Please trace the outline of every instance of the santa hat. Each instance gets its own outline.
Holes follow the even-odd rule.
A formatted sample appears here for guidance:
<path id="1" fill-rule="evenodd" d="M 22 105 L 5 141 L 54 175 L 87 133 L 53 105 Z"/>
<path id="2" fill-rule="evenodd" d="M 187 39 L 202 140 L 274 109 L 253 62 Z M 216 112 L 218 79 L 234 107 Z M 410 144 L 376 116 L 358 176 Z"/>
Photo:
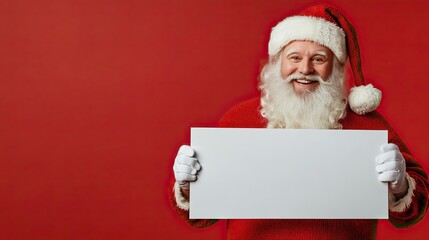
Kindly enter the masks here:
<path id="1" fill-rule="evenodd" d="M 351 109 L 358 114 L 363 115 L 376 109 L 380 103 L 381 99 L 381 91 L 373 87 L 371 84 L 365 85 L 362 70 L 360 52 L 356 33 L 354 28 L 340 11 L 328 5 L 323 4 L 311 7 L 303 11 L 299 14 L 295 16 L 289 17 L 278 23 L 272 30 L 268 48 L 269 55 L 273 56 L 279 53 L 286 45 L 295 40 L 308 40 L 331 49 L 331 50 L 341 63 L 345 64 L 348 57 L 350 62 L 354 80 L 354 87 L 352 87 L 348 98 L 348 102 Z"/>

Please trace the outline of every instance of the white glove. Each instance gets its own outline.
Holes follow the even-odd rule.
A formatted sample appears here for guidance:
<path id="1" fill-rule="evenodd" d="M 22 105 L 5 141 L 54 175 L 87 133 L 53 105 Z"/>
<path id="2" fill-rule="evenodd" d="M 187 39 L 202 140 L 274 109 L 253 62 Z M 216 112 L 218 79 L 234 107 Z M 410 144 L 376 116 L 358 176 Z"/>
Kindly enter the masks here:
<path id="1" fill-rule="evenodd" d="M 194 149 L 186 145 L 181 146 L 175 159 L 175 162 L 173 168 L 175 179 L 181 188 L 181 189 L 185 191 L 189 191 L 190 182 L 197 180 L 197 173 L 201 168 L 201 167 L 197 159 L 194 157 L 195 153 Z"/>
<path id="2" fill-rule="evenodd" d="M 379 154 L 376 158 L 376 164 L 377 162 L 376 170 L 379 174 L 378 179 L 383 182 L 389 182 L 389 190 L 394 194 L 404 193 L 407 189 L 408 185 L 405 178 L 406 168 L 406 164 L 404 158 L 396 144 L 389 143 L 382 146 L 381 149 L 382 153 Z"/>

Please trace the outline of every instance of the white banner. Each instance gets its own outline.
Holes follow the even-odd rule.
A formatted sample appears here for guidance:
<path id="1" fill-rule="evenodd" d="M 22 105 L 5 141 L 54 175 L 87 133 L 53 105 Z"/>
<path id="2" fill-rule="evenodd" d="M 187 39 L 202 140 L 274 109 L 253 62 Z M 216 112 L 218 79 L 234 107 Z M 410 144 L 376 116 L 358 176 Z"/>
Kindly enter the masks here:
<path id="1" fill-rule="evenodd" d="M 305 130 L 225 128 L 191 128 L 191 144 L 202 167 L 196 182 L 191 183 L 190 217 L 196 219 L 253 219 L 257 218 L 272 219 L 388 219 L 387 184 L 378 181 L 377 176 L 375 158 L 380 152 L 381 145 L 387 143 L 387 131 L 353 130 Z"/>

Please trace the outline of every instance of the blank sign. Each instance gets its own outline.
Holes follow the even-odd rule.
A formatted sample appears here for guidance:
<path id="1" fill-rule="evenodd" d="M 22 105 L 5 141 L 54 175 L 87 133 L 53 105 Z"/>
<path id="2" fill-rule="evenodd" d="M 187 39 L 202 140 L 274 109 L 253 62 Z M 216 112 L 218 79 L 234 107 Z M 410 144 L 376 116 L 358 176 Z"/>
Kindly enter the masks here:
<path id="1" fill-rule="evenodd" d="M 387 142 L 387 131 L 361 130 L 304 130 L 228 128 L 191 128 L 191 144 L 202 167 L 196 182 L 191 183 L 190 210 L 190 217 L 194 219 L 361 219 L 388 219 L 387 183 L 378 182 L 376 169 L 375 158 L 380 152 L 380 147 Z"/>

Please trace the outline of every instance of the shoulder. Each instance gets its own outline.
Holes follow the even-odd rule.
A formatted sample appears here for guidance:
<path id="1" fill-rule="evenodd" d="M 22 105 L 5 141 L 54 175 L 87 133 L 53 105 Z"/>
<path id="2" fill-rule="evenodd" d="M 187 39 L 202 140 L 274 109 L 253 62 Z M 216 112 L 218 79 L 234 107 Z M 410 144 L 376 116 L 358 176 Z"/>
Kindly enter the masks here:
<path id="1" fill-rule="evenodd" d="M 340 122 L 344 129 L 372 130 L 388 130 L 388 143 L 394 143 L 399 146 L 402 152 L 410 153 L 408 149 L 399 136 L 396 132 L 382 115 L 376 111 L 374 111 L 365 115 L 359 115 L 350 110 L 349 110 L 346 117 Z"/>
<path id="2" fill-rule="evenodd" d="M 393 130 L 391 126 L 390 125 L 381 114 L 376 111 L 371 112 L 364 115 L 359 115 L 348 109 L 346 117 L 340 122 L 343 126 L 344 129 L 357 129 L 380 130 Z"/>
<path id="3" fill-rule="evenodd" d="M 251 128 L 260 128 L 266 126 L 266 122 L 264 118 L 260 114 L 260 98 L 255 98 L 242 102 L 233 107 L 225 113 L 219 122 L 218 127 L 230 127 Z"/>

